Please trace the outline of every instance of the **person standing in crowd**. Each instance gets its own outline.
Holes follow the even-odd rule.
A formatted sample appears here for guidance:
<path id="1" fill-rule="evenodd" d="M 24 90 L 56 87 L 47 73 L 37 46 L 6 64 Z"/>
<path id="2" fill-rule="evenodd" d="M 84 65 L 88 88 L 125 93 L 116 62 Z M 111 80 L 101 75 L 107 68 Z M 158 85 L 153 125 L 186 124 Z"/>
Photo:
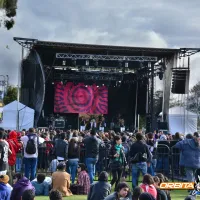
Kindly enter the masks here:
<path id="1" fill-rule="evenodd" d="M 62 195 L 59 191 L 60 190 L 51 190 L 49 194 L 49 199 L 52 200 L 63 200 Z"/>
<path id="2" fill-rule="evenodd" d="M 9 177 L 10 178 L 9 183 L 12 184 L 12 178 L 15 172 L 15 167 L 17 154 L 20 150 L 22 146 L 23 145 L 19 142 L 18 141 L 18 135 L 15 131 L 11 131 L 8 136 L 7 142 L 8 142 L 10 150 L 12 151 L 12 155 L 11 153 L 8 158 L 9 169 L 8 173 Z"/>
<path id="3" fill-rule="evenodd" d="M 130 191 L 130 189 L 127 183 L 123 182 L 121 183 L 119 183 L 114 193 L 111 194 L 104 199 L 105 200 L 116 200 L 125 199 L 130 200 L 132 199 L 132 195 Z"/>
<path id="4" fill-rule="evenodd" d="M 66 139 L 67 139 L 67 136 L 65 132 L 62 132 L 60 135 L 60 139 L 59 137 L 56 141 L 55 139 L 55 155 L 57 156 L 57 160 L 60 161 L 66 161 L 68 157 L 68 143 Z"/>
<path id="5" fill-rule="evenodd" d="M 60 162 L 57 167 L 57 171 L 52 174 L 52 189 L 57 190 L 59 190 L 62 194 L 64 196 L 71 196 L 72 194 L 72 192 L 70 190 L 70 175 L 64 170 L 66 170 L 66 166 L 65 162 Z"/>
<path id="6" fill-rule="evenodd" d="M 86 173 L 86 168 L 85 164 L 81 163 L 79 163 L 78 170 L 78 172 L 77 185 L 81 186 L 81 192 L 79 193 L 83 194 L 87 194 L 89 193 L 90 185 L 90 178 L 87 172 Z"/>
<path id="7" fill-rule="evenodd" d="M 8 161 L 9 147 L 8 143 L 3 139 L 4 137 L 4 130 L 0 130 L 0 175 L 6 175 L 8 167 Z M 12 153 L 11 150 L 10 153 Z"/>
<path id="8" fill-rule="evenodd" d="M 68 169 L 68 173 L 71 174 L 72 183 L 73 185 L 76 177 L 78 165 L 80 153 L 80 149 L 79 145 L 76 140 L 75 138 L 72 138 L 69 143 L 68 156 L 68 163 L 67 167 Z"/>
<path id="9" fill-rule="evenodd" d="M 152 155 L 152 159 L 150 165 L 147 169 L 147 171 L 150 175 L 154 176 L 155 168 L 156 170 L 156 165 L 157 161 L 156 156 L 157 145 L 158 145 L 156 140 L 154 140 L 153 133 L 148 133 L 147 135 L 147 139 L 146 144 L 147 144 Z"/>
<path id="10" fill-rule="evenodd" d="M 126 164 L 126 157 L 125 159 L 124 149 L 121 143 L 122 143 L 121 138 L 120 136 L 115 136 L 114 139 L 113 144 L 111 148 L 109 153 L 110 161 L 110 165 L 112 176 L 113 178 L 111 182 L 111 186 L 113 186 L 115 183 L 115 188 L 116 188 L 119 182 L 122 175 L 123 170 L 123 166 L 124 168 Z"/>
<path id="11" fill-rule="evenodd" d="M 35 198 L 35 194 L 34 190 L 27 190 L 23 192 L 22 199 L 20 200 L 34 200 Z"/>
<path id="12" fill-rule="evenodd" d="M 23 144 L 24 148 L 24 159 L 23 159 L 25 167 L 25 177 L 26 177 L 31 180 L 35 179 L 37 166 L 38 154 L 38 148 L 39 144 L 40 144 L 45 141 L 44 140 L 39 138 L 35 132 L 35 130 L 34 128 L 30 128 L 28 134 L 25 136 L 21 137 L 21 140 Z"/>
<path id="13" fill-rule="evenodd" d="M 45 175 L 43 174 L 38 174 L 37 176 L 37 180 L 35 180 L 31 181 L 31 183 L 35 189 L 35 195 L 38 196 L 48 196 L 49 192 L 50 186 L 45 180 Z"/>
<path id="14" fill-rule="evenodd" d="M 11 192 L 11 188 L 7 186 L 9 180 L 9 176 L 7 175 L 0 175 L 0 199 L 3 200 L 10 200 Z"/>
<path id="15" fill-rule="evenodd" d="M 150 166 L 151 161 L 152 157 L 148 147 L 144 142 L 143 140 L 143 136 L 141 133 L 137 133 L 136 136 L 136 142 L 132 144 L 130 151 L 130 159 L 132 163 L 132 184 L 133 190 L 138 184 L 138 180 L 140 172 L 141 170 L 143 177 L 147 172 L 147 166 Z"/>
<path id="16" fill-rule="evenodd" d="M 162 132 L 164 131 L 159 131 L 159 140 L 163 141 L 161 140 L 167 140 L 167 136 Z"/>
<path id="17" fill-rule="evenodd" d="M 200 168 L 200 135 L 197 133 L 195 133 L 192 139 L 186 139 L 177 143 L 176 143 L 175 147 L 180 149 L 181 153 L 180 160 L 180 166 L 184 166 L 185 167 L 187 180 L 189 182 L 194 182 L 195 180 L 195 176 L 196 170 Z"/>
<path id="18" fill-rule="evenodd" d="M 90 179 L 90 183 L 92 184 L 94 180 L 95 172 L 95 167 L 98 160 L 99 151 L 99 147 L 101 142 L 96 136 L 96 132 L 93 128 L 90 133 L 90 136 L 85 138 L 83 142 L 84 142 L 85 148 L 85 159 L 86 164 Z"/>
<path id="19" fill-rule="evenodd" d="M 31 190 L 35 191 L 35 189 L 32 185 L 30 181 L 25 177 L 22 176 L 22 174 L 18 173 L 14 175 L 13 180 L 14 186 L 13 184 L 13 189 L 12 191 L 10 200 L 21 200 L 22 195 L 25 190 Z"/>
<path id="20" fill-rule="evenodd" d="M 152 176 L 149 174 L 145 174 L 143 178 L 142 184 L 139 186 L 144 190 L 142 191 L 150 193 L 156 200 L 157 196 L 157 191 L 154 185 L 154 181 Z"/>
<path id="21" fill-rule="evenodd" d="M 87 200 L 103 200 L 109 195 L 111 190 L 111 186 L 108 182 L 108 173 L 104 171 L 102 171 L 99 176 L 98 180 L 99 181 L 95 183 L 90 186 L 90 192 L 89 192 Z"/>

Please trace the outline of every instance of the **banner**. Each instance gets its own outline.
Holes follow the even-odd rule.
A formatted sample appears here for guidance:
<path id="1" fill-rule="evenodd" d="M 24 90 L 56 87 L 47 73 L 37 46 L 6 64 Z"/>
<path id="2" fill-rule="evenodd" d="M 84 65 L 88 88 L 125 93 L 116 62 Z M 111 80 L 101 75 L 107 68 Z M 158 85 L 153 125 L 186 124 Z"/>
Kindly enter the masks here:
<path id="1" fill-rule="evenodd" d="M 61 83 L 55 83 L 55 91 L 54 108 L 54 112 L 57 113 L 78 113 L 99 114 L 107 114 L 108 112 L 108 89 L 106 86 L 98 87 L 95 84 L 91 86 L 86 86 L 82 83 L 77 84 L 79 85 L 75 85 L 71 82 L 68 82 L 65 86 Z"/>

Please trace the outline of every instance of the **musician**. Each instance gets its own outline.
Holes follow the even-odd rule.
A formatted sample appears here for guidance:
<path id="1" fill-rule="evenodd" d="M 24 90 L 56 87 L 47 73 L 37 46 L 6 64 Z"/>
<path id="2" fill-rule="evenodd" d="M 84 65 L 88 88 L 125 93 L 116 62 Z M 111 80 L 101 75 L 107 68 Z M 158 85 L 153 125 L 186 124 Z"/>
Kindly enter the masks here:
<path id="1" fill-rule="evenodd" d="M 91 130 L 92 129 L 96 128 L 96 120 L 94 119 L 93 118 L 90 122 L 91 126 Z"/>
<path id="2" fill-rule="evenodd" d="M 81 118 L 80 125 L 80 131 L 85 131 L 86 123 L 84 119 L 85 118 Z"/>
<path id="3" fill-rule="evenodd" d="M 125 126 L 124 119 L 120 119 L 119 121 L 120 127 L 120 132 L 124 132 L 125 130 Z"/>
<path id="4" fill-rule="evenodd" d="M 106 128 L 105 118 L 102 118 L 102 121 L 99 122 L 99 130 L 103 132 L 104 132 L 105 126 Z"/>

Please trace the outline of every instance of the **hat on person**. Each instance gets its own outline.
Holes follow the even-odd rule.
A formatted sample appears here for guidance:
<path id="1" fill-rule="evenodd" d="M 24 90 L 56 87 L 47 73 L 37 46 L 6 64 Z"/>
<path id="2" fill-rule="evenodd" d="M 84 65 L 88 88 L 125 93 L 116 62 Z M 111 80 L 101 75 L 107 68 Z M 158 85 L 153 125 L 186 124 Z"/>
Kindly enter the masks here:
<path id="1" fill-rule="evenodd" d="M 7 175 L 1 175 L 0 178 L 0 182 L 6 184 L 9 182 L 9 176 Z"/>
<path id="2" fill-rule="evenodd" d="M 184 199 L 187 200 L 196 200 L 196 197 L 191 195 L 189 195 Z"/>

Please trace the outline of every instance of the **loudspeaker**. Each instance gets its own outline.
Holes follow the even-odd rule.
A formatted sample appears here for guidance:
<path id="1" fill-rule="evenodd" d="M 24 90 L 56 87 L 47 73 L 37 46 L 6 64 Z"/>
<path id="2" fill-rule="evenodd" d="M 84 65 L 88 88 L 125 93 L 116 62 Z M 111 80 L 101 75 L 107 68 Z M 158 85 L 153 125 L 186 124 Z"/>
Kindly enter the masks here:
<path id="1" fill-rule="evenodd" d="M 55 122 L 55 128 L 65 128 L 65 120 L 56 119 Z"/>
<path id="2" fill-rule="evenodd" d="M 189 91 L 189 75 L 190 73 L 189 69 L 186 69 L 178 68 L 172 71 L 172 85 L 171 92 L 175 94 L 187 94 Z"/>
<path id="3" fill-rule="evenodd" d="M 166 122 L 158 122 L 158 130 L 168 130 L 168 123 Z"/>

